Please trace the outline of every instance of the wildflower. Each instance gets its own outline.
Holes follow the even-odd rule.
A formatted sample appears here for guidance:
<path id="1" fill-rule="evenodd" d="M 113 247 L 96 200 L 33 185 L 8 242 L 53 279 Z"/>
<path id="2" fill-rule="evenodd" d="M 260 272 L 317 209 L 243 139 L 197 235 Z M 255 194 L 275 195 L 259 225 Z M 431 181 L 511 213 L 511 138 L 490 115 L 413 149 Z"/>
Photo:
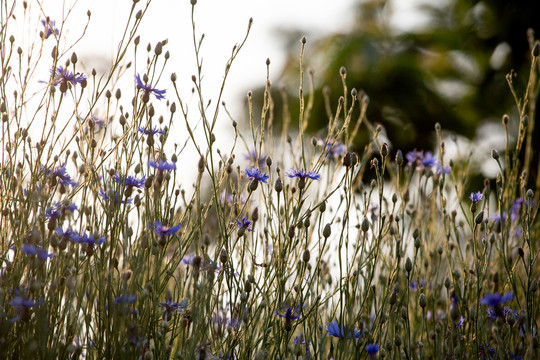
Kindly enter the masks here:
<path id="1" fill-rule="evenodd" d="M 72 242 L 77 243 L 81 240 L 81 236 L 70 228 L 68 228 L 65 232 L 61 227 L 57 227 L 55 230 L 60 238 L 63 238 Z"/>
<path id="2" fill-rule="evenodd" d="M 245 217 L 244 217 L 240 220 L 242 221 L 236 220 L 238 227 L 246 229 L 249 231 L 252 231 L 252 229 L 250 229 L 252 222 Z"/>
<path id="3" fill-rule="evenodd" d="M 338 323 L 335 321 L 333 321 L 327 325 L 326 328 L 328 332 L 328 335 L 335 337 L 341 338 L 352 338 L 353 334 L 349 331 L 347 337 L 345 335 L 345 331 L 343 326 L 340 327 Z M 354 338 L 357 339 L 360 337 L 361 332 L 362 331 L 353 329 L 354 331 Z"/>
<path id="4" fill-rule="evenodd" d="M 281 314 L 276 309 L 274 313 L 277 316 L 285 319 L 285 330 L 288 331 L 292 330 L 292 321 L 297 319 L 301 317 L 300 310 L 300 304 L 297 304 L 296 308 L 294 310 L 289 307 L 285 309 L 285 314 Z"/>
<path id="5" fill-rule="evenodd" d="M 459 321 L 456 324 L 456 326 L 461 327 L 463 326 L 465 322 L 465 318 L 462 316 L 461 316 Z"/>
<path id="6" fill-rule="evenodd" d="M 265 173 L 260 172 L 258 168 L 251 167 L 251 169 L 246 169 L 244 172 L 250 179 L 256 182 L 260 182 L 267 183 L 268 178 L 269 180 L 269 175 Z"/>
<path id="7" fill-rule="evenodd" d="M 295 178 L 295 177 L 301 180 L 305 180 L 307 178 L 314 180 L 319 180 L 320 176 L 321 175 L 314 171 L 308 172 L 304 171 L 306 170 L 301 170 L 291 169 L 286 175 L 290 178 Z"/>
<path id="8" fill-rule="evenodd" d="M 343 144 L 340 142 L 336 140 L 329 139 L 327 143 L 325 139 L 317 139 L 317 145 L 319 146 L 323 146 L 325 147 L 325 151 L 327 151 L 327 159 L 331 160 L 333 159 L 337 159 L 343 156 L 347 153 L 347 147 Z"/>
<path id="9" fill-rule="evenodd" d="M 69 84 L 74 85 L 81 84 L 88 78 L 83 74 L 78 73 L 74 74 L 66 68 L 65 70 L 62 66 L 58 66 L 54 73 L 55 75 L 53 81 L 53 86 L 60 85 L 62 91 L 62 87 L 65 86 L 65 90 L 67 90 L 67 85 Z M 51 69 L 51 73 L 53 72 Z"/>
<path id="10" fill-rule="evenodd" d="M 469 198 L 474 204 L 475 204 L 482 200 L 483 198 L 483 194 L 480 192 L 475 192 L 477 193 L 472 192 Z"/>
<path id="11" fill-rule="evenodd" d="M 167 298 L 164 302 L 161 302 L 158 306 L 162 308 L 162 311 L 164 318 L 166 321 L 171 318 L 173 313 L 177 312 L 179 313 L 183 313 L 186 309 L 189 303 L 187 299 L 185 299 L 180 302 L 173 302 L 171 298 Z"/>
<path id="12" fill-rule="evenodd" d="M 244 155 L 244 158 L 252 163 L 258 165 L 259 168 L 266 166 L 266 160 L 267 156 L 265 155 L 258 155 L 255 149 L 252 150 L 248 152 L 250 153 Z"/>
<path id="13" fill-rule="evenodd" d="M 44 260 L 51 258 L 55 255 L 52 253 L 49 254 L 46 250 L 39 246 L 31 244 L 25 243 L 24 243 L 21 251 L 27 255 L 32 257 L 37 255 L 39 259 Z"/>
<path id="14" fill-rule="evenodd" d="M 301 335 L 296 336 L 293 340 L 293 345 L 305 345 L 305 355 L 309 355 L 309 342 L 306 342 L 305 338 L 302 333 Z"/>
<path id="15" fill-rule="evenodd" d="M 65 163 L 59 167 L 52 171 L 50 170 L 47 171 L 47 175 L 49 175 L 57 180 L 58 183 L 64 186 L 68 186 L 70 185 L 75 187 L 76 183 L 67 172 L 66 165 Z"/>
<path id="16" fill-rule="evenodd" d="M 146 135 L 150 135 L 161 134 L 159 135 L 165 134 L 165 131 L 156 127 L 155 127 L 152 129 L 147 129 L 143 127 L 138 127 L 138 131 L 143 134 Z"/>
<path id="17" fill-rule="evenodd" d="M 241 320 L 235 317 L 234 317 L 230 319 L 223 315 L 224 316 L 217 314 L 213 316 L 213 324 L 217 333 L 222 334 L 225 329 L 229 331 L 232 331 L 237 330 L 240 325 L 241 321 Z"/>
<path id="18" fill-rule="evenodd" d="M 64 203 L 56 203 L 52 206 L 47 208 L 44 215 L 47 219 L 51 220 L 52 219 L 57 219 L 64 215 L 68 213 L 72 213 L 77 210 L 78 210 L 78 207 L 73 203 L 66 204 Z"/>
<path id="19" fill-rule="evenodd" d="M 522 198 L 518 198 L 513 202 L 511 210 L 511 221 L 513 222 L 518 219 L 518 218 L 520 214 L 520 210 L 523 203 L 523 199 Z"/>
<path id="20" fill-rule="evenodd" d="M 137 87 L 143 91 L 143 98 L 145 97 L 149 97 L 150 94 L 153 93 L 157 100 L 165 99 L 164 93 L 165 95 L 166 91 L 167 90 L 159 90 L 150 86 L 148 83 L 143 83 L 141 79 L 139 74 L 138 73 L 135 77 Z"/>
<path id="21" fill-rule="evenodd" d="M 282 314 L 276 310 L 275 310 L 274 314 L 279 317 L 292 320 L 295 320 L 301 317 L 300 310 L 300 304 L 297 304 L 297 305 L 294 310 L 292 308 L 288 307 L 286 308 L 285 313 L 286 314 Z"/>
<path id="22" fill-rule="evenodd" d="M 434 158 L 432 153 L 430 152 L 426 152 L 413 150 L 413 151 L 407 153 L 406 156 L 407 159 L 410 164 L 420 166 L 430 167 L 434 166 L 438 164 L 438 161 Z"/>
<path id="23" fill-rule="evenodd" d="M 169 227 L 164 225 L 160 222 L 159 221 L 155 221 L 154 225 L 149 224 L 148 227 L 155 232 L 158 236 L 163 237 L 173 235 L 180 229 L 181 225 L 181 224 L 175 225 L 177 226 Z"/>
<path id="24" fill-rule="evenodd" d="M 87 122 L 84 131 L 85 134 L 89 134 L 91 128 L 94 129 L 94 132 L 98 132 L 103 129 L 107 127 L 107 123 L 105 120 L 101 119 L 96 116 L 92 116 L 90 120 L 88 121 Z M 80 116 L 79 118 L 82 122 L 86 120 L 85 118 Z"/>
<path id="25" fill-rule="evenodd" d="M 85 234 L 84 236 L 80 237 L 79 242 L 80 243 L 91 245 L 102 245 L 106 240 L 106 238 L 104 237 L 97 238 L 97 236 L 91 235 L 93 234 L 87 235 Z"/>
<path id="26" fill-rule="evenodd" d="M 489 343 L 485 344 L 480 344 L 479 347 L 478 356 L 483 359 L 486 359 L 491 358 L 495 355 L 496 351 Z"/>
<path id="27" fill-rule="evenodd" d="M 133 199 L 129 199 L 119 200 L 119 194 L 115 192 L 111 191 L 109 191 L 105 192 L 104 190 L 100 190 L 98 194 L 101 198 L 107 202 L 113 202 L 114 205 L 123 204 L 128 204 L 132 203 Z M 115 199 L 111 200 L 111 198 Z"/>
<path id="28" fill-rule="evenodd" d="M 137 296 L 133 294 L 128 294 L 124 295 L 115 297 L 115 303 L 118 304 L 124 303 L 125 304 L 133 304 L 136 302 Z"/>
<path id="29" fill-rule="evenodd" d="M 55 21 L 51 20 L 47 18 L 40 21 L 44 27 L 44 29 L 42 33 L 41 32 L 41 37 L 44 39 L 48 39 L 48 37 L 54 33 L 57 37 L 59 35 L 59 31 L 55 26 Z"/>
<path id="30" fill-rule="evenodd" d="M 124 177 L 120 176 L 118 173 L 112 178 L 115 182 L 123 185 L 127 188 L 132 188 L 134 187 L 142 189 L 144 186 L 146 179 L 147 178 L 143 177 L 140 179 L 135 178 L 137 177 L 130 176 Z"/>
<path id="31" fill-rule="evenodd" d="M 170 163 L 166 162 L 167 161 L 159 160 L 157 163 L 155 159 L 150 159 L 148 165 L 149 163 L 149 166 L 159 171 L 169 171 L 174 170 L 176 169 L 176 165 L 174 162 Z"/>
<path id="32" fill-rule="evenodd" d="M 371 357 L 375 356 L 379 351 L 379 345 L 377 344 L 369 344 L 367 345 L 366 346 L 366 350 L 367 354 Z"/>
<path id="33" fill-rule="evenodd" d="M 9 302 L 9 305 L 16 309 L 17 315 L 9 320 L 11 322 L 16 322 L 22 319 L 26 321 L 30 320 L 31 314 L 31 308 L 36 307 L 34 306 L 39 306 L 43 303 L 43 299 L 38 300 L 37 302 L 31 299 L 18 295 Z"/>
<path id="34" fill-rule="evenodd" d="M 503 316 L 503 310 L 501 307 L 502 304 L 513 299 L 513 292 L 508 292 L 502 296 L 497 292 L 491 294 L 487 294 L 480 300 L 480 304 L 488 306 L 493 310 L 496 317 Z"/>

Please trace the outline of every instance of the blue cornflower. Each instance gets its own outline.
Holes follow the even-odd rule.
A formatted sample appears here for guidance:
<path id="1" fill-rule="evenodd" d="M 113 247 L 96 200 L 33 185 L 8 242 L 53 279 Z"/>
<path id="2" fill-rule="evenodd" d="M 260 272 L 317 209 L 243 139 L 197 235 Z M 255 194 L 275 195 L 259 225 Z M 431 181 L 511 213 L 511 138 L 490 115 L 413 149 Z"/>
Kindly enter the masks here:
<path id="1" fill-rule="evenodd" d="M 238 228 L 246 230 L 251 231 L 253 230 L 249 227 L 252 225 L 252 221 L 249 220 L 245 217 L 244 217 L 240 220 L 242 221 L 236 220 L 236 221 Z"/>
<path id="2" fill-rule="evenodd" d="M 66 165 L 65 163 L 52 171 L 48 169 L 47 174 L 53 177 L 56 177 L 59 184 L 66 186 L 70 185 L 75 187 L 76 183 L 67 172 Z"/>
<path id="3" fill-rule="evenodd" d="M 521 207 L 523 203 L 523 199 L 522 198 L 518 198 L 513 202 L 511 210 L 511 221 L 514 222 L 519 216 Z"/>
<path id="4" fill-rule="evenodd" d="M 135 77 L 136 83 L 138 88 L 142 90 L 144 94 L 143 96 L 145 95 L 149 96 L 151 92 L 152 93 L 153 93 L 157 100 L 165 99 L 164 93 L 165 95 L 166 91 L 167 90 L 159 90 L 155 88 L 151 87 L 151 85 L 147 83 L 145 85 L 142 81 L 139 74 L 138 73 Z"/>
<path id="5" fill-rule="evenodd" d="M 300 308 L 300 304 L 297 304 L 296 308 L 293 310 L 292 308 L 288 307 L 286 309 L 284 314 L 282 314 L 276 310 L 275 310 L 274 314 L 279 317 L 284 318 L 287 320 L 296 320 L 301 317 Z"/>
<path id="6" fill-rule="evenodd" d="M 327 325 L 326 328 L 328 332 L 328 335 L 340 338 L 352 338 L 353 336 L 352 332 L 348 332 L 348 333 L 347 337 L 345 335 L 345 331 L 343 326 L 339 326 L 338 322 L 337 321 L 333 321 Z M 357 339 L 360 337 L 361 332 L 362 331 L 353 329 L 354 331 L 354 338 Z"/>
<path id="7" fill-rule="evenodd" d="M 60 238 L 63 238 L 72 242 L 77 243 L 80 241 L 81 237 L 78 233 L 69 228 L 64 231 L 61 227 L 57 227 L 55 230 Z"/>
<path id="8" fill-rule="evenodd" d="M 366 346 L 366 351 L 368 355 L 372 356 L 376 355 L 379 351 L 379 345 L 377 344 L 369 344 L 367 345 Z"/>
<path id="9" fill-rule="evenodd" d="M 150 135 L 161 134 L 159 135 L 165 134 L 165 131 L 156 127 L 155 127 L 152 129 L 147 129 L 143 127 L 138 127 L 138 131 L 143 134 L 146 135 Z"/>
<path id="10" fill-rule="evenodd" d="M 181 225 L 181 224 L 172 227 L 164 226 L 161 222 L 157 221 L 155 221 L 154 225 L 150 224 L 148 225 L 149 229 L 153 230 L 158 236 L 163 237 L 173 235 L 180 229 Z"/>
<path id="11" fill-rule="evenodd" d="M 170 163 L 166 162 L 167 161 L 159 160 L 157 163 L 155 159 L 150 159 L 148 165 L 159 171 L 170 171 L 176 169 L 176 165 L 174 162 Z"/>
<path id="12" fill-rule="evenodd" d="M 459 321 L 456 324 L 456 326 L 460 327 L 464 325 L 465 321 L 465 318 L 462 316 L 461 316 Z"/>
<path id="13" fill-rule="evenodd" d="M 78 210 L 78 208 L 74 203 L 70 203 L 66 205 L 65 203 L 60 203 L 56 202 L 58 203 L 53 204 L 53 206 L 47 208 L 44 215 L 46 219 L 57 219 L 66 214 L 67 213 L 72 213 L 77 210 Z"/>
<path id="14" fill-rule="evenodd" d="M 267 183 L 268 178 L 269 180 L 269 175 L 265 173 L 260 172 L 258 168 L 253 167 L 249 168 L 251 169 L 246 169 L 244 172 L 250 179 L 256 182 L 260 182 Z"/>
<path id="15" fill-rule="evenodd" d="M 85 234 L 84 236 L 80 237 L 80 238 L 79 242 L 82 243 L 90 245 L 99 245 L 103 244 L 106 240 L 106 238 L 105 237 L 101 237 L 96 239 L 93 234 L 87 235 Z"/>
<path id="16" fill-rule="evenodd" d="M 140 180 L 135 177 L 131 176 L 123 177 L 121 176 L 117 173 L 113 178 L 113 180 L 117 183 L 123 184 L 126 188 L 132 188 L 134 187 L 139 188 L 143 188 L 145 184 L 146 178 L 143 176 Z"/>
<path id="17" fill-rule="evenodd" d="M 114 205 L 123 204 L 128 204 L 132 203 L 133 199 L 130 198 L 122 200 L 118 200 L 123 196 L 116 193 L 117 192 L 109 191 L 105 192 L 105 191 L 101 189 L 98 194 L 101 198 L 107 202 L 111 202 L 111 197 L 114 197 L 114 201 L 113 199 L 112 201 Z"/>
<path id="18" fill-rule="evenodd" d="M 17 315 L 7 321 L 13 322 L 17 322 L 22 318 L 25 320 L 29 320 L 31 315 L 31 307 L 39 306 L 43 303 L 43 299 L 38 300 L 37 302 L 31 299 L 18 295 L 17 294 L 8 304 L 16 309 Z"/>
<path id="19" fill-rule="evenodd" d="M 491 358 L 494 354 L 495 356 L 496 351 L 489 343 L 485 344 L 481 344 L 479 345 L 479 349 L 478 356 L 483 359 Z"/>
<path id="20" fill-rule="evenodd" d="M 161 302 L 158 306 L 162 308 L 163 315 L 165 320 L 167 320 L 171 318 L 173 313 L 177 312 L 179 313 L 183 313 L 186 309 L 189 303 L 187 299 L 185 299 L 180 302 L 173 302 L 171 298 L 167 298 L 164 302 Z"/>
<path id="21" fill-rule="evenodd" d="M 257 164 L 259 168 L 266 166 L 266 160 L 267 156 L 265 155 L 259 155 L 258 157 L 256 150 L 254 149 L 249 151 L 249 153 L 244 155 L 244 158 L 249 161 L 253 164 Z"/>
<path id="22" fill-rule="evenodd" d="M 513 299 L 513 292 L 508 292 L 502 296 L 497 292 L 491 294 L 487 294 L 480 300 L 480 304 L 488 306 L 494 311 L 490 313 L 488 311 L 488 316 L 496 318 L 500 316 L 504 316 L 503 310 L 501 307 L 502 304 Z"/>
<path id="23" fill-rule="evenodd" d="M 301 180 L 305 180 L 307 178 L 314 180 L 316 180 L 320 179 L 320 174 L 314 171 L 308 172 L 304 171 L 306 170 L 301 170 L 291 169 L 286 175 L 290 178 L 295 178 L 295 177 Z"/>
<path id="24" fill-rule="evenodd" d="M 28 256 L 35 256 L 37 255 L 39 259 L 44 260 L 51 258 L 55 255 L 52 253 L 49 254 L 46 250 L 39 246 L 31 244 L 25 243 L 24 243 L 22 248 L 22 252 L 26 254 Z"/>
<path id="25" fill-rule="evenodd" d="M 482 200 L 483 199 L 483 195 L 482 192 L 474 192 L 470 195 L 469 199 L 475 204 Z"/>
<path id="26" fill-rule="evenodd" d="M 480 304 L 489 306 L 494 308 L 499 306 L 503 303 L 509 301 L 513 299 L 513 293 L 511 292 L 507 292 L 506 294 L 502 296 L 497 292 L 491 294 L 487 294 L 480 300 Z"/>
<path id="27" fill-rule="evenodd" d="M 80 84 L 87 79 L 85 75 L 80 73 L 74 74 L 66 68 L 65 70 L 62 66 L 58 66 L 54 73 L 55 75 L 53 81 L 53 85 L 56 86 L 60 84 L 66 84 L 71 83 L 69 84 L 75 85 Z M 53 72 L 51 69 L 51 73 Z"/>
<path id="28" fill-rule="evenodd" d="M 306 342 L 305 338 L 302 333 L 301 335 L 296 336 L 293 340 L 293 345 L 305 345 L 306 352 L 305 353 L 307 356 L 309 353 L 309 341 Z"/>
<path id="29" fill-rule="evenodd" d="M 328 151 L 327 156 L 328 159 L 336 159 L 340 158 L 346 154 L 347 152 L 347 147 L 343 144 L 338 141 L 330 140 L 329 140 L 325 147 L 326 151 Z M 321 140 L 324 145 L 324 140 L 321 139 Z"/>
<path id="30" fill-rule="evenodd" d="M 434 158 L 432 153 L 430 152 L 426 152 L 413 150 L 407 153 L 406 156 L 407 159 L 410 164 L 419 166 L 422 165 L 426 167 L 430 167 L 434 166 L 438 164 L 438 161 Z"/>
<path id="31" fill-rule="evenodd" d="M 219 332 L 220 332 L 225 328 L 229 331 L 236 330 L 240 326 L 241 320 L 235 317 L 234 317 L 230 319 L 228 318 L 224 315 L 215 314 L 212 319 L 218 331 Z"/>
<path id="32" fill-rule="evenodd" d="M 41 20 L 41 22 L 44 27 L 42 34 L 41 33 L 42 38 L 46 39 L 51 35 L 54 33 L 57 37 L 59 35 L 59 31 L 55 26 L 55 21 L 51 20 L 47 18 L 48 19 Z"/>
<path id="33" fill-rule="evenodd" d="M 115 297 L 115 303 L 118 304 L 124 303 L 125 304 L 133 304 L 136 302 L 137 296 L 133 294 L 128 294 L 124 295 Z"/>

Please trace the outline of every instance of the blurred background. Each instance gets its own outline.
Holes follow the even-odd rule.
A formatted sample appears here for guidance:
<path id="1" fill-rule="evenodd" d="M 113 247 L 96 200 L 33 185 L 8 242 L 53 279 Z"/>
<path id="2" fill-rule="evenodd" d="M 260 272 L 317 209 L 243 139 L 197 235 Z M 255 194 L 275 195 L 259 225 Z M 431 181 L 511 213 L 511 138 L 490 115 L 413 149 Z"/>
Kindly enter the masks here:
<path id="1" fill-rule="evenodd" d="M 540 30 L 540 1 L 536 0 L 342 0 L 335 2 L 323 0 L 276 0 L 264 2 L 248 0 L 199 0 L 195 12 L 198 38 L 205 33 L 202 51 L 204 80 L 203 89 L 207 99 L 215 99 L 219 91 L 226 62 L 233 46 L 243 39 L 250 16 L 254 21 L 248 41 L 232 67 L 224 97 L 232 114 L 240 122 L 247 119 L 246 93 L 253 89 L 255 102 L 260 104 L 266 73 L 266 58 L 271 59 L 270 78 L 273 84 L 277 127 L 283 115 L 278 92 L 281 86 L 288 88 L 290 113 L 294 120 L 298 110 L 298 60 L 301 37 L 307 36 L 305 67 L 315 71 L 315 101 L 308 130 L 313 136 L 324 136 L 323 130 L 328 122 L 322 95 L 323 89 L 329 90 L 333 108 L 343 91 L 339 68 L 346 67 L 348 90 L 355 88 L 369 96 L 368 119 L 373 123 L 383 125 L 393 153 L 399 148 L 406 152 L 414 149 L 431 151 L 435 146 L 434 125 L 439 122 L 443 129 L 468 146 L 466 152 L 481 148 L 484 157 L 494 147 L 505 147 L 500 119 L 504 113 L 510 115 L 509 134 L 516 135 L 520 118 L 505 77 L 509 72 L 519 97 L 524 93 L 531 59 L 531 44 L 536 36 L 527 29 Z M 104 74 L 110 65 L 132 4 L 128 1 L 93 0 L 83 4 L 76 1 L 66 1 L 61 8 L 56 2 L 42 2 L 37 8 L 37 18 L 60 19 L 71 11 L 63 33 L 69 40 L 80 36 L 86 23 L 86 5 L 93 13 L 85 36 L 75 48 L 87 73 L 93 68 Z M 196 71 L 192 42 L 191 7 L 189 0 L 159 0 L 152 3 L 140 29 L 141 45 L 167 39 L 171 56 L 158 88 L 167 88 L 172 97 L 169 73 L 177 73 L 181 96 L 190 97 L 192 88 L 191 77 Z M 479 161 L 482 176 L 494 177 L 498 169 Z M 361 151 L 369 139 L 364 131 L 355 139 L 354 150 Z M 224 116 L 220 131 L 230 131 L 230 121 Z M 533 143 L 540 139 L 537 126 Z M 537 169 L 538 158 L 535 154 L 532 164 Z M 142 69 L 145 61 L 139 61 L 138 67 Z"/>

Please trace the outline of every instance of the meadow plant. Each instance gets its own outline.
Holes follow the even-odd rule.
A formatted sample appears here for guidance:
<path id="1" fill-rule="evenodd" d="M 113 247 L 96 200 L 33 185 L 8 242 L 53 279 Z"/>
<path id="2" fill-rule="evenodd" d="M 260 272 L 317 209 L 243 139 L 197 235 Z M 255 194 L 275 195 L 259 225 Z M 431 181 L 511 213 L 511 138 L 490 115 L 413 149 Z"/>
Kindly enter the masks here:
<path id="1" fill-rule="evenodd" d="M 12 17 L 16 10 L 33 4 L 2 1 L 0 44 L 2 74 L 0 80 L 2 144 L 0 211 L 0 358 L 175 359 L 399 359 L 480 359 L 538 358 L 539 282 L 538 181 L 528 177 L 539 170 L 530 166 L 537 86 L 539 43 L 531 39 L 531 69 L 526 90 L 520 94 L 508 77 L 518 114 L 502 118 L 507 141 L 504 155 L 494 150 L 488 160 L 500 168 L 496 179 L 486 179 L 483 188 L 470 188 L 471 170 L 468 157 L 446 154 L 445 142 L 452 137 L 435 124 L 436 152 L 421 149 L 405 154 L 380 139 L 384 129 L 367 119 L 368 95 L 346 86 L 346 70 L 341 71 L 344 93 L 337 99 L 317 99 L 304 85 L 304 38 L 300 41 L 299 119 L 291 120 L 285 103 L 283 123 L 276 124 L 269 74 L 259 117 L 253 109 L 253 93 L 247 94 L 249 126 L 245 127 L 229 112 L 222 97 L 230 69 L 247 38 L 252 21 L 248 21 L 246 37 L 233 47 L 216 100 L 205 99 L 200 37 L 195 28 L 196 1 L 191 0 L 196 71 L 191 85 L 181 83 L 167 65 L 166 40 L 143 49 L 138 29 L 151 2 L 134 1 L 111 68 L 104 75 L 83 68 L 64 35 L 66 19 Z M 329 118 L 325 136 L 309 139 L 306 130 L 313 101 L 326 101 Z M 13 22 L 24 22 L 36 32 L 35 42 L 25 49 L 11 33 Z M 359 131 L 369 133 L 371 140 L 358 155 L 350 147 Z M 184 156 L 198 159 L 193 181 L 184 179 Z M 179 95 L 186 86 L 193 86 L 195 106 Z M 218 133 L 217 123 L 229 122 L 230 134 Z M 509 133 L 511 121 L 518 123 L 517 134 Z M 49 73 L 36 71 L 45 64 Z M 221 137 L 231 140 L 218 146 Z"/>

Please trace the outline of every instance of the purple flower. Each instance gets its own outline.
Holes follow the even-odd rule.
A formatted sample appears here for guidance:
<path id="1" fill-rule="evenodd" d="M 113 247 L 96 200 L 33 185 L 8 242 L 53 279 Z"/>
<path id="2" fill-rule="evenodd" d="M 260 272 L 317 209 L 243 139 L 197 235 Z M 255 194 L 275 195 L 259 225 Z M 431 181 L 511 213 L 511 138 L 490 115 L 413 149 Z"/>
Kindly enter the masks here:
<path id="1" fill-rule="evenodd" d="M 295 177 L 301 180 L 305 180 L 307 178 L 314 180 L 318 180 L 320 178 L 320 174 L 314 171 L 308 172 L 304 171 L 306 170 L 301 170 L 291 169 L 286 175 L 290 178 L 295 178 Z"/>
<path id="2" fill-rule="evenodd" d="M 133 304 L 136 302 L 137 296 L 133 294 L 128 294 L 124 295 L 115 297 L 115 303 L 118 304 L 124 303 L 125 304 Z"/>
<path id="3" fill-rule="evenodd" d="M 276 310 L 275 310 L 274 314 L 279 317 L 284 318 L 287 320 L 296 320 L 301 317 L 300 308 L 300 304 L 297 304 L 296 308 L 294 310 L 289 307 L 287 307 L 284 314 L 282 314 Z"/>
<path id="4" fill-rule="evenodd" d="M 349 331 L 347 336 L 345 336 L 345 331 L 343 326 L 339 326 L 339 324 L 335 321 L 333 321 L 327 325 L 326 328 L 328 332 L 328 335 L 335 337 L 342 338 L 352 338 L 353 336 L 352 332 Z M 354 330 L 354 338 L 357 339 L 360 337 L 361 332 L 360 330 L 356 330 L 352 329 Z"/>
<path id="5" fill-rule="evenodd" d="M 234 317 L 230 319 L 223 315 L 224 316 L 217 314 L 213 316 L 213 323 L 217 329 L 216 329 L 218 333 L 221 333 L 223 328 L 225 328 L 229 331 L 236 330 L 240 325 L 240 321 L 238 318 Z"/>
<path id="6" fill-rule="evenodd" d="M 93 245 L 99 245 L 103 244 L 106 240 L 106 238 L 105 237 L 101 237 L 96 239 L 93 234 L 87 235 L 86 234 L 80 238 L 79 242 L 84 244 Z"/>
<path id="7" fill-rule="evenodd" d="M 45 39 L 49 39 L 47 38 L 54 33 L 57 37 L 59 35 L 59 31 L 55 26 L 55 21 L 51 20 L 47 18 L 48 19 L 41 20 L 41 22 L 44 27 L 44 29 L 41 36 Z"/>
<path id="8" fill-rule="evenodd" d="M 266 155 L 262 155 L 258 156 L 256 151 L 253 148 L 248 154 L 244 155 L 244 158 L 252 162 L 252 164 L 257 164 L 260 169 L 266 165 L 266 160 L 267 156 Z"/>
<path id="9" fill-rule="evenodd" d="M 379 345 L 375 344 L 369 344 L 367 345 L 366 346 L 366 350 L 367 354 L 371 356 L 376 355 L 379 351 Z"/>
<path id="10" fill-rule="evenodd" d="M 461 316 L 459 321 L 456 324 L 456 326 L 460 327 L 464 325 L 465 321 L 465 318 L 462 316 Z"/>
<path id="11" fill-rule="evenodd" d="M 162 308 L 163 315 L 165 320 L 167 320 L 171 318 L 173 313 L 177 312 L 179 313 L 183 313 L 186 309 L 189 303 L 187 299 L 185 299 L 180 302 L 173 302 L 171 298 L 167 298 L 164 302 L 161 302 L 158 306 Z"/>
<path id="12" fill-rule="evenodd" d="M 27 255 L 32 257 L 37 255 L 39 259 L 44 260 L 51 258 L 55 255 L 52 253 L 49 254 L 46 250 L 39 246 L 31 244 L 25 243 L 24 243 L 21 251 Z"/>
<path id="13" fill-rule="evenodd" d="M 104 190 L 100 190 L 98 194 L 101 198 L 107 202 L 111 202 L 112 201 L 113 205 L 124 204 L 128 204 L 132 203 L 133 199 L 130 198 L 122 200 L 118 199 L 123 197 L 121 196 L 123 195 L 118 196 L 120 195 L 116 192 L 110 191 L 105 192 Z M 111 198 L 115 199 L 111 200 Z"/>
<path id="14" fill-rule="evenodd" d="M 511 210 L 511 221 L 514 222 L 519 216 L 521 207 L 523 203 L 523 199 L 522 198 L 518 198 L 513 202 Z"/>
<path id="15" fill-rule="evenodd" d="M 496 350 L 488 343 L 486 344 L 481 344 L 479 345 L 479 349 L 478 356 L 483 359 L 491 358 L 494 354 L 495 356 Z"/>
<path id="16" fill-rule="evenodd" d="M 69 228 L 65 231 L 60 227 L 58 227 L 55 229 L 59 237 L 72 242 L 77 243 L 81 240 L 81 236 L 70 228 Z"/>
<path id="17" fill-rule="evenodd" d="M 258 182 L 267 183 L 268 178 L 269 180 L 269 175 L 265 173 L 260 172 L 259 169 L 258 169 L 254 167 L 249 168 L 251 169 L 247 169 L 243 172 L 252 180 Z"/>
<path id="18" fill-rule="evenodd" d="M 509 301 L 513 299 L 513 293 L 511 292 L 507 292 L 506 294 L 502 296 L 497 292 L 491 294 L 487 294 L 480 300 L 480 304 L 489 306 L 494 308 L 499 306 L 503 303 Z"/>
<path id="19" fill-rule="evenodd" d="M 244 217 L 240 220 L 242 221 L 236 220 L 236 222 L 238 227 L 245 230 L 252 231 L 252 230 L 250 227 L 252 223 L 252 222 L 245 217 Z"/>
<path id="20" fill-rule="evenodd" d="M 47 170 L 47 175 L 49 175 L 53 177 L 56 177 L 59 184 L 66 186 L 76 186 L 76 183 L 70 176 L 67 172 L 66 168 L 66 164 L 64 163 L 59 167 L 52 171 L 51 170 Z"/>
<path id="21" fill-rule="evenodd" d="M 418 166 L 422 165 L 426 167 L 430 167 L 434 166 L 438 164 L 438 161 L 434 158 L 432 153 L 430 152 L 426 152 L 413 150 L 413 151 L 407 153 L 406 156 L 407 159 L 410 164 Z"/>
<path id="22" fill-rule="evenodd" d="M 158 236 L 163 237 L 173 235 L 180 229 L 181 225 L 181 224 L 175 225 L 177 226 L 169 227 L 164 225 L 160 222 L 159 221 L 155 221 L 154 225 L 149 224 L 148 227 L 155 232 Z"/>
<path id="23" fill-rule="evenodd" d="M 347 153 L 347 147 L 343 144 L 338 141 L 330 139 L 326 145 L 325 145 L 325 149 L 328 153 L 327 154 L 327 159 L 331 160 L 332 159 L 337 159 L 343 156 Z M 324 145 L 326 140 L 320 139 L 319 138 L 318 144 L 320 145 Z"/>
<path id="24" fill-rule="evenodd" d="M 297 336 L 293 339 L 293 345 L 305 345 L 306 347 L 306 353 L 304 354 L 308 355 L 309 353 L 309 342 L 306 342 L 305 338 L 302 334 Z"/>
<path id="25" fill-rule="evenodd" d="M 34 306 L 39 306 L 43 303 L 43 299 L 38 300 L 37 302 L 31 299 L 18 295 L 17 294 L 8 304 L 16 310 L 17 314 L 16 316 L 7 320 L 11 322 L 16 322 L 20 320 L 20 319 L 29 320 L 31 315 L 31 308 L 36 307 Z"/>
<path id="26" fill-rule="evenodd" d="M 81 84 L 82 82 L 86 80 L 86 75 L 78 73 L 74 74 L 66 68 L 65 70 L 62 66 L 58 66 L 55 71 L 55 75 L 53 81 L 53 85 L 56 86 L 63 83 L 69 83 L 73 85 Z M 52 69 L 51 72 L 52 74 Z"/>
<path id="27" fill-rule="evenodd" d="M 44 215 L 46 219 L 57 219 L 64 215 L 68 213 L 72 213 L 76 210 L 78 210 L 78 208 L 74 203 L 70 203 L 67 205 L 64 203 L 56 203 L 52 206 L 47 208 Z"/>
<path id="28" fill-rule="evenodd" d="M 475 192 L 477 193 L 472 192 L 469 198 L 474 204 L 475 204 L 482 200 L 483 198 L 483 194 L 480 192 Z"/>
<path id="29" fill-rule="evenodd" d="M 157 163 L 154 159 L 150 159 L 148 165 L 159 171 L 170 171 L 176 169 L 176 164 L 174 163 L 169 163 L 160 159 Z"/>
<path id="30" fill-rule="evenodd" d="M 153 93 L 157 100 L 165 99 L 164 93 L 165 95 L 166 91 L 167 90 L 159 90 L 155 88 L 151 87 L 151 85 L 147 83 L 145 85 L 142 81 L 139 74 L 138 73 L 135 77 L 136 83 L 138 88 L 142 90 L 144 94 L 149 96 L 149 94 Z"/>
<path id="31" fill-rule="evenodd" d="M 150 135 L 161 134 L 159 135 L 165 134 L 165 131 L 156 127 L 155 127 L 152 129 L 147 129 L 143 127 L 138 127 L 138 131 L 143 134 L 146 135 Z"/>
<path id="32" fill-rule="evenodd" d="M 135 178 L 137 177 L 130 176 L 124 177 L 120 176 L 118 173 L 112 178 L 115 182 L 123 185 L 127 188 L 132 188 L 134 187 L 143 189 L 142 188 L 144 187 L 146 179 L 147 178 L 143 177 L 140 179 Z"/>

